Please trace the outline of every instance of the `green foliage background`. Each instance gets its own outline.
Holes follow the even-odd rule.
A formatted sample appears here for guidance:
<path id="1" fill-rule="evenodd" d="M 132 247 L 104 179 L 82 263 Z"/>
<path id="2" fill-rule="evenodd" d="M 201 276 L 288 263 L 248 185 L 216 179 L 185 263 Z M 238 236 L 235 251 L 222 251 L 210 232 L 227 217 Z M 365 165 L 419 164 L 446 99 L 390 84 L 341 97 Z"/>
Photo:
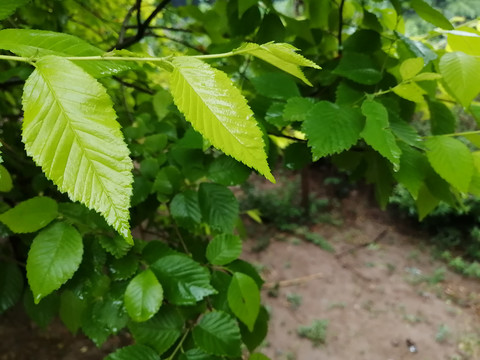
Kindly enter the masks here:
<path id="1" fill-rule="evenodd" d="M 255 351 L 267 334 L 268 314 L 260 300 L 261 279 L 254 267 L 241 259 L 243 229 L 238 202 L 228 186 L 243 184 L 254 170 L 274 182 L 271 170 L 281 163 L 298 172 L 325 157 L 352 178 L 373 184 L 379 204 L 385 208 L 396 183 L 402 184 L 412 197 L 421 220 L 441 203 L 458 207 L 469 194 L 480 195 L 480 134 L 475 123 L 468 129 L 460 129 L 455 110 L 461 108 L 479 121 L 480 105 L 475 99 L 480 91 L 480 35 L 478 22 L 467 13 L 449 14 L 464 2 L 449 3 L 444 14 L 423 0 L 365 2 L 354 0 L 257 1 L 221 0 L 173 7 L 176 2 L 147 0 L 92 1 L 88 0 L 4 1 L 0 5 L 0 109 L 3 164 L 0 168 L 0 234 L 0 313 L 22 301 L 27 313 L 43 327 L 57 314 L 72 332 L 82 331 L 99 346 L 119 331 L 130 331 L 136 343 L 114 352 L 107 359 L 161 359 L 265 358 Z M 413 11 L 433 29 L 421 37 L 408 37 L 404 24 Z"/>

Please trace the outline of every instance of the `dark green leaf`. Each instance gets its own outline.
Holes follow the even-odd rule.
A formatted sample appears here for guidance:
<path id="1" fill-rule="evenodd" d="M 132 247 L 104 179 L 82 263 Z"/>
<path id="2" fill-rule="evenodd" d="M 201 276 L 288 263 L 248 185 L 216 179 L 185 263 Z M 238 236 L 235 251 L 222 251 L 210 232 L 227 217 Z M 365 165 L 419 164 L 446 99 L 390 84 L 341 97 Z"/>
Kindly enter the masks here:
<path id="1" fill-rule="evenodd" d="M 229 356 L 233 357 L 240 356 L 240 348 L 241 342 L 240 331 L 237 323 L 231 316 L 226 313 L 218 311 L 214 311 L 203 316 L 197 325 L 193 330 L 193 337 L 197 346 L 211 354 Z"/>
<path id="2" fill-rule="evenodd" d="M 342 57 L 339 64 L 332 73 L 343 76 L 355 82 L 366 85 L 370 85 L 377 84 L 382 78 L 382 73 L 378 70 L 371 57 L 365 54 L 356 52 L 345 52 Z"/>
<path id="3" fill-rule="evenodd" d="M 241 336 L 243 341 L 251 353 L 253 351 L 262 344 L 266 337 L 268 332 L 269 316 L 268 312 L 264 306 L 261 306 L 257 319 L 254 326 L 253 331 L 249 331 L 246 325 L 240 324 Z"/>
<path id="4" fill-rule="evenodd" d="M 16 265 L 12 263 L 8 263 L 0 262 L 0 315 L 5 311 L 17 303 L 22 295 L 24 283 L 22 274 Z"/>
<path id="5" fill-rule="evenodd" d="M 97 238 L 102 248 L 112 255 L 117 259 L 121 258 L 126 255 L 132 246 L 129 244 L 119 235 L 114 236 L 113 238 L 108 236 L 103 235 L 99 235 Z"/>
<path id="6" fill-rule="evenodd" d="M 306 117 L 309 112 L 313 107 L 314 103 L 315 103 L 313 99 L 309 98 L 297 97 L 292 98 L 288 99 L 283 111 L 283 116 L 284 120 L 288 122 L 304 121 Z"/>
<path id="7" fill-rule="evenodd" d="M 136 344 L 132 345 L 118 349 L 113 353 L 104 358 L 104 360 L 160 360 L 159 356 L 152 348 L 142 345 Z"/>
<path id="8" fill-rule="evenodd" d="M 208 178 L 212 181 L 222 185 L 229 186 L 237 185 L 242 183 L 246 181 L 249 176 L 251 171 L 248 167 L 232 158 L 226 155 L 221 155 L 213 161 L 210 165 L 208 169 Z"/>
<path id="9" fill-rule="evenodd" d="M 456 125 L 456 121 L 455 117 L 451 111 L 446 105 L 441 102 L 437 101 L 428 101 L 428 105 L 430 112 L 430 119 L 431 131 L 433 135 L 440 135 L 454 133 Z"/>
<path id="10" fill-rule="evenodd" d="M 300 93 L 296 84 L 294 80 L 289 76 L 283 73 L 265 73 L 250 80 L 258 93 L 264 96 L 275 99 L 288 99 L 294 97 L 299 97 Z"/>
<path id="11" fill-rule="evenodd" d="M 420 17 L 438 27 L 448 30 L 453 30 L 454 28 L 447 18 L 440 12 L 429 5 L 429 4 L 422 0 L 411 0 L 411 6 Z"/>
<path id="12" fill-rule="evenodd" d="M 2 20 L 8 17 L 14 13 L 16 9 L 26 4 L 31 0 L 2 0 L 1 4 L 0 5 L 0 20 Z"/>
<path id="13" fill-rule="evenodd" d="M 286 168 L 290 170 L 300 170 L 312 163 L 312 154 L 310 150 L 307 146 L 307 143 L 303 142 L 299 142 L 297 143 L 293 143 L 288 146 L 285 150 L 284 155 L 284 163 Z"/>
<path id="14" fill-rule="evenodd" d="M 61 319 L 66 326 L 71 332 L 75 334 L 82 325 L 82 321 L 83 313 L 87 306 L 86 300 L 79 297 L 73 292 L 68 290 L 62 292 L 60 299 L 60 305 L 59 314 Z"/>
<path id="15" fill-rule="evenodd" d="M 209 183 L 202 183 L 199 188 L 199 192 L 198 194 L 200 207 L 204 221 L 214 229 L 220 231 L 228 233 L 232 233 L 238 217 L 239 215 L 239 205 L 233 193 L 226 187 L 222 185 Z"/>

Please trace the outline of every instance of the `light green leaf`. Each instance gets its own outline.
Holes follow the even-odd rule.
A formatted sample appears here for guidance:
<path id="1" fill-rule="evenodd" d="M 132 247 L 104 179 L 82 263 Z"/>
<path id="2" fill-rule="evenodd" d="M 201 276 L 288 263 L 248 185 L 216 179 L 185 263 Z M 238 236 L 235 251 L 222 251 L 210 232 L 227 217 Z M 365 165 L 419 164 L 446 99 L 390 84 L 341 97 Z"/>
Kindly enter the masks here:
<path id="1" fill-rule="evenodd" d="M 474 57 L 461 52 L 445 53 L 440 60 L 439 67 L 440 71 L 448 90 L 464 107 L 468 107 L 473 99 L 477 96 L 480 91 L 480 60 Z"/>
<path id="2" fill-rule="evenodd" d="M 425 73 L 421 73 L 414 76 L 411 80 L 416 81 L 428 81 L 437 80 L 442 78 L 442 75 L 437 73 L 427 72 L 423 72 Z"/>
<path id="3" fill-rule="evenodd" d="M 236 322 L 231 316 L 226 313 L 219 311 L 215 311 L 207 314 L 202 317 L 197 325 L 193 330 L 193 337 L 195 342 L 198 347 L 211 354 L 228 356 L 232 357 L 236 357 L 240 356 L 240 350 L 241 342 L 240 331 Z"/>
<path id="4" fill-rule="evenodd" d="M 2 20 L 8 17 L 14 13 L 16 9 L 28 3 L 31 0 L 2 0 L 0 4 L 0 20 Z"/>
<path id="5" fill-rule="evenodd" d="M 208 295 L 215 294 L 216 290 L 210 285 L 210 275 L 208 270 L 192 259 L 182 254 L 170 254 L 162 257 L 151 265 L 152 270 L 159 280 L 163 287 L 166 299 L 171 303 L 177 305 L 192 305 L 201 300 Z"/>
<path id="6" fill-rule="evenodd" d="M 429 5 L 429 4 L 422 0 L 411 0 L 411 5 L 417 14 L 426 21 L 436 26 L 444 29 L 451 30 L 454 28 L 448 19 L 440 12 Z"/>
<path id="7" fill-rule="evenodd" d="M 46 226 L 58 216 L 58 205 L 53 199 L 46 197 L 35 197 L 20 203 L 13 208 L 1 214 L 0 215 L 0 221 L 9 227 L 14 233 L 27 233 L 34 232 Z"/>
<path id="8" fill-rule="evenodd" d="M 480 196 L 480 151 L 476 151 L 472 153 L 472 155 L 474 163 L 474 173 L 472 177 L 472 180 L 469 187 L 469 193 L 474 194 L 472 195 Z"/>
<path id="9" fill-rule="evenodd" d="M 461 27 L 456 30 L 448 31 L 444 31 L 448 34 L 447 37 L 447 42 L 449 47 L 451 51 L 460 51 L 466 54 L 474 56 L 480 56 L 480 32 L 472 28 L 466 27 Z"/>
<path id="10" fill-rule="evenodd" d="M 184 113 L 187 120 L 191 122 L 194 128 L 216 147 L 232 157 L 257 170 L 268 179 L 273 182 L 273 177 L 268 166 L 262 134 L 245 99 L 240 92 L 232 83 L 226 74 L 197 59 L 189 57 L 177 57 L 173 59 L 174 70 L 171 77 L 171 89 L 175 104 Z"/>
<path id="11" fill-rule="evenodd" d="M 394 165 L 394 170 L 398 171 L 400 164 L 400 159 L 401 151 L 396 142 L 393 134 L 389 127 L 388 112 L 382 104 L 374 101 L 367 100 L 362 103 L 362 112 L 366 117 L 366 121 L 365 126 L 360 135 L 363 137 L 367 144 L 377 151 Z"/>
<path id="12" fill-rule="evenodd" d="M 470 151 L 466 145 L 460 141 L 454 138 L 445 136 L 434 136 L 426 140 L 427 154 L 428 159 L 434 170 L 445 180 L 460 191 L 467 192 L 473 173 L 474 168 L 473 159 Z"/>
<path id="13" fill-rule="evenodd" d="M 226 187 L 222 185 L 209 183 L 202 183 L 199 188 L 199 201 L 200 207 L 204 221 L 215 230 L 228 233 L 232 233 L 239 215 L 239 204 L 232 192 Z"/>
<path id="14" fill-rule="evenodd" d="M 7 169 L 2 165 L 0 165 L 0 192 L 8 192 L 13 188 L 13 184 L 11 176 Z"/>
<path id="15" fill-rule="evenodd" d="M 422 220 L 439 204 L 440 200 L 433 195 L 425 184 L 420 188 L 418 192 L 418 196 L 416 200 L 416 204 L 418 213 L 419 220 Z"/>
<path id="16" fill-rule="evenodd" d="M 400 66 L 400 74 L 403 80 L 407 80 L 412 78 L 416 75 L 422 70 L 424 66 L 424 62 L 423 58 L 418 57 L 416 58 L 410 58 L 405 60 Z"/>
<path id="17" fill-rule="evenodd" d="M 8 50 L 20 56 L 27 57 L 41 57 L 51 55 L 64 57 L 69 56 L 100 56 L 104 54 L 104 51 L 72 35 L 48 31 L 27 29 L 5 29 L 0 31 L 0 49 Z M 131 69 L 133 62 L 128 63 L 120 61 L 75 61 L 75 63 L 91 75 L 96 78 L 113 75 Z"/>
<path id="18" fill-rule="evenodd" d="M 400 83 L 391 90 L 399 96 L 410 101 L 417 103 L 422 103 L 425 101 L 423 95 L 425 95 L 426 91 L 415 83 L 413 82 L 407 83 Z"/>
<path id="19" fill-rule="evenodd" d="M 15 305 L 19 300 L 23 292 L 24 284 L 23 276 L 22 272 L 18 269 L 17 265 L 13 263 L 8 263 L 0 262 L 0 315 L 5 311 Z"/>
<path id="20" fill-rule="evenodd" d="M 308 85 L 312 86 L 301 70 L 299 66 L 307 67 L 311 67 L 316 69 L 320 69 L 320 67 L 312 61 L 305 58 L 301 55 L 297 53 L 298 49 L 291 45 L 286 43 L 268 43 L 261 45 L 253 43 L 246 43 L 237 49 L 233 50 L 234 53 L 244 53 L 252 55 L 300 79 Z"/>
<path id="21" fill-rule="evenodd" d="M 118 349 L 113 353 L 104 358 L 104 360 L 161 360 L 158 354 L 151 348 L 144 345 L 139 344 L 135 344 Z"/>
<path id="22" fill-rule="evenodd" d="M 242 241 L 238 236 L 229 234 L 219 234 L 208 244 L 206 252 L 206 256 L 210 263 L 214 265 L 224 265 L 229 263 L 237 259 L 241 255 L 242 251 Z"/>
<path id="23" fill-rule="evenodd" d="M 127 287 L 125 294 L 125 307 L 128 313 L 133 320 L 139 322 L 145 321 L 149 319 L 159 310 L 163 300 L 163 288 L 151 270 L 147 270 L 137 275 L 132 279 Z"/>
<path id="24" fill-rule="evenodd" d="M 104 216 L 108 224 L 114 227 L 127 241 L 132 242 L 129 227 L 129 207 L 132 190 L 132 162 L 113 109 L 112 102 L 102 85 L 75 64 L 61 57 L 47 56 L 36 62 L 36 69 L 28 79 L 25 85 L 23 99 L 24 117 L 22 138 L 27 152 L 42 169 L 47 177 L 53 181 L 62 192 L 66 192 L 72 201 L 79 201 Z"/>
<path id="25" fill-rule="evenodd" d="M 181 335 L 184 323 L 184 320 L 177 309 L 170 306 L 163 306 L 157 314 L 148 321 L 139 323 L 131 322 L 128 327 L 129 327 L 136 342 L 149 346 L 156 350 L 159 355 L 162 354 L 170 348 Z"/>
<path id="26" fill-rule="evenodd" d="M 233 276 L 228 289 L 228 303 L 232 311 L 248 328 L 252 333 L 260 308 L 260 293 L 257 285 L 253 279 L 242 273 L 236 271 Z"/>
<path id="27" fill-rule="evenodd" d="M 34 239 L 29 252 L 26 266 L 28 282 L 33 293 L 35 303 L 38 304 L 40 300 L 58 288 L 73 276 L 81 263 L 83 252 L 83 244 L 81 236 L 74 227 L 65 223 L 57 223 L 40 232 Z"/>
<path id="28" fill-rule="evenodd" d="M 313 107 L 304 121 L 302 128 L 308 139 L 308 144 L 312 149 L 312 153 L 315 161 L 322 157 L 343 151 L 348 149 L 357 142 L 364 124 L 361 114 L 355 109 L 348 107 L 342 107 L 327 101 L 321 101 Z"/>

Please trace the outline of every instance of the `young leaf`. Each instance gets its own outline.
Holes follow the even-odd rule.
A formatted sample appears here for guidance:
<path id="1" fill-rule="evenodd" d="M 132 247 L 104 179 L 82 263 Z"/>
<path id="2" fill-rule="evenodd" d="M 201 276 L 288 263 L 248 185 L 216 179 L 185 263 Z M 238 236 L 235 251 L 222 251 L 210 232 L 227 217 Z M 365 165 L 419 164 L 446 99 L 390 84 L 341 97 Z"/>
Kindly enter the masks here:
<path id="1" fill-rule="evenodd" d="M 467 27 L 461 27 L 459 30 L 446 31 L 447 35 L 447 41 L 449 48 L 453 51 L 459 51 L 463 52 L 468 55 L 476 56 L 480 56 L 480 32 L 474 29 Z"/>
<path id="2" fill-rule="evenodd" d="M 219 311 L 214 311 L 203 316 L 197 325 L 193 330 L 193 337 L 197 346 L 210 354 L 236 357 L 240 356 L 240 350 L 241 340 L 239 328 L 235 320 L 229 314 Z"/>
<path id="3" fill-rule="evenodd" d="M 342 107 L 327 101 L 321 101 L 313 107 L 304 121 L 302 128 L 308 139 L 308 144 L 312 149 L 312 153 L 315 161 L 322 157 L 343 151 L 348 149 L 357 142 L 363 127 L 363 120 L 361 114 L 355 109 L 347 107 Z"/>
<path id="4" fill-rule="evenodd" d="M 144 345 L 139 344 L 135 344 L 118 349 L 113 353 L 107 356 L 104 360 L 161 360 L 158 354 L 151 348 Z"/>
<path id="5" fill-rule="evenodd" d="M 252 332 L 260 309 L 260 292 L 254 280 L 246 275 L 238 272 L 233 275 L 228 291 L 228 303 L 232 311 L 248 328 L 250 332 Z"/>
<path id="6" fill-rule="evenodd" d="M 411 0 L 411 5 L 417 14 L 426 21 L 438 27 L 448 30 L 452 30 L 454 27 L 446 17 L 440 12 L 429 5 L 429 4 L 422 0 Z"/>
<path id="7" fill-rule="evenodd" d="M 394 165 L 394 169 L 397 171 L 400 165 L 400 159 L 401 151 L 396 142 L 393 134 L 389 128 L 388 112 L 382 104 L 374 101 L 367 100 L 362 103 L 362 112 L 366 117 L 365 127 L 360 135 L 363 137 L 367 144 L 377 151 Z"/>
<path id="8" fill-rule="evenodd" d="M 210 284 L 210 278 L 208 270 L 192 259 L 184 255 L 177 254 L 173 254 L 162 257 L 151 265 L 151 269 L 155 274 L 162 285 L 164 290 L 166 299 L 171 303 L 177 305 L 192 305 L 209 295 L 216 293 L 216 291 Z"/>
<path id="9" fill-rule="evenodd" d="M 50 198 L 46 197 L 35 197 L 20 203 L 13 208 L 1 214 L 0 215 L 0 221 L 9 227 L 14 233 L 27 233 L 34 232 L 46 226 L 58 216 L 58 207 L 57 202 Z"/>
<path id="10" fill-rule="evenodd" d="M 238 236 L 229 234 L 219 234 L 208 244 L 206 252 L 206 256 L 210 263 L 214 265 L 224 265 L 229 263 L 237 259 L 241 255 L 242 249 L 242 241 Z"/>
<path id="11" fill-rule="evenodd" d="M 216 147 L 232 157 L 257 170 L 268 179 L 274 183 L 267 161 L 262 134 L 245 99 L 232 83 L 225 73 L 215 69 L 200 60 L 189 57 L 177 57 L 173 59 L 174 70 L 171 77 L 171 89 L 175 104 L 184 113 L 187 120 L 191 122 L 194 128 Z"/>
<path id="12" fill-rule="evenodd" d="M 0 4 L 0 20 L 4 20 L 5 19 L 14 13 L 17 8 L 22 6 L 29 2 L 31 0 L 3 0 Z"/>
<path id="13" fill-rule="evenodd" d="M 128 313 L 133 320 L 139 322 L 145 321 L 149 319 L 159 310 L 163 300 L 163 288 L 151 270 L 147 269 L 133 278 L 127 287 L 125 294 L 125 307 Z"/>
<path id="14" fill-rule="evenodd" d="M 210 225 L 213 229 L 228 233 L 232 233 L 239 215 L 239 208 L 238 201 L 230 190 L 226 187 L 222 185 L 209 183 L 202 183 L 199 188 L 199 201 L 200 207 L 204 221 Z"/>
<path id="15" fill-rule="evenodd" d="M 394 87 L 392 91 L 399 96 L 407 100 L 417 103 L 422 103 L 425 101 L 423 96 L 426 94 L 426 91 L 414 82 L 410 82 L 408 83 L 401 83 Z"/>
<path id="16" fill-rule="evenodd" d="M 253 43 L 246 43 L 232 52 L 245 53 L 252 55 L 300 79 L 308 85 L 312 86 L 301 70 L 299 66 L 310 67 L 320 69 L 318 65 L 297 53 L 298 49 L 289 44 L 283 43 L 268 43 L 261 45 Z"/>
<path id="17" fill-rule="evenodd" d="M 39 30 L 25 29 L 5 29 L 0 31 L 0 49 L 8 50 L 20 56 L 27 57 L 43 57 L 48 55 L 52 55 L 64 57 L 69 56 L 100 56 L 104 54 L 104 51 L 70 34 Z M 75 64 L 81 67 L 92 76 L 96 78 L 113 75 L 131 69 L 134 62 L 129 63 L 120 61 L 76 61 Z"/>
<path id="18" fill-rule="evenodd" d="M 178 309 L 168 306 L 163 306 L 155 316 L 146 322 L 138 323 L 133 322 L 128 325 L 136 342 L 149 346 L 155 349 L 160 355 L 169 349 L 182 334 L 182 329 L 184 324 L 184 320 L 178 311 Z"/>
<path id="19" fill-rule="evenodd" d="M 21 273 L 16 264 L 12 263 L 8 263 L 0 262 L 0 314 L 7 310 L 18 302 L 22 294 L 24 286 L 23 274 Z"/>
<path id="20" fill-rule="evenodd" d="M 416 75 L 422 70 L 424 66 L 424 62 L 423 58 L 416 57 L 418 58 L 410 58 L 404 61 L 400 66 L 400 74 L 402 78 L 402 80 L 408 80 L 412 78 Z"/>
<path id="21" fill-rule="evenodd" d="M 132 162 L 113 109 L 111 100 L 102 85 L 75 64 L 61 57 L 47 56 L 36 62 L 36 69 L 28 79 L 25 85 L 23 99 L 24 117 L 22 138 L 27 152 L 62 192 L 66 192 L 72 201 L 79 201 L 103 215 L 108 223 L 114 227 L 127 241 L 132 242 L 129 227 L 129 206 L 132 189 Z"/>
<path id="22" fill-rule="evenodd" d="M 460 191 L 467 192 L 473 174 L 474 166 L 472 155 L 470 151 L 466 145 L 457 139 L 445 136 L 434 136 L 426 140 L 427 154 L 428 159 L 434 170 L 445 180 Z"/>
<path id="23" fill-rule="evenodd" d="M 83 251 L 83 245 L 82 238 L 75 228 L 65 223 L 57 223 L 40 232 L 34 239 L 29 252 L 26 266 L 28 282 L 33 293 L 35 303 L 38 304 L 40 300 L 58 288 L 73 276 L 73 275 L 78 268 L 82 259 Z"/>
<path id="24" fill-rule="evenodd" d="M 465 107 L 468 107 L 473 99 L 477 96 L 480 91 L 480 60 L 474 57 L 461 52 L 445 53 L 440 60 L 439 66 L 440 72 L 450 93 Z"/>

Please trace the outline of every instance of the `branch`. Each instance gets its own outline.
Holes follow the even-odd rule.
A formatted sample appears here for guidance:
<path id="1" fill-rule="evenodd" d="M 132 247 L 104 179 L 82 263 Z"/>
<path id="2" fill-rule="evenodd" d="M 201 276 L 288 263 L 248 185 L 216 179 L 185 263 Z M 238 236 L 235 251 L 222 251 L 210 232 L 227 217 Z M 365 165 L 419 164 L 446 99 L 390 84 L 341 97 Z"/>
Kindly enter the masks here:
<path id="1" fill-rule="evenodd" d="M 192 30 L 188 29 L 179 28 L 175 28 L 164 26 L 160 26 L 150 26 L 149 29 L 159 29 L 164 30 L 177 32 L 181 32 L 192 33 Z M 137 27 L 133 25 L 129 25 L 125 27 L 128 29 L 136 28 Z"/>
<path id="2" fill-rule="evenodd" d="M 116 47 L 124 41 L 125 34 L 127 29 L 129 28 L 128 23 L 129 22 L 134 10 L 136 9 L 136 4 L 130 8 L 125 17 L 122 23 L 122 25 L 120 31 L 118 40 L 116 45 L 114 46 Z"/>
<path id="3" fill-rule="evenodd" d="M 180 44 L 186 47 L 194 50 L 202 54 L 206 54 L 205 50 L 199 48 L 185 41 L 177 39 L 164 35 L 159 35 L 152 32 L 149 32 L 144 35 L 146 36 L 150 36 L 158 38 L 168 39 L 169 40 Z"/>
<path id="4" fill-rule="evenodd" d="M 113 76 L 113 79 L 120 83 L 122 85 L 126 87 L 132 88 L 138 91 L 148 94 L 153 95 L 155 92 L 153 90 L 139 86 L 133 83 L 127 82 L 116 76 Z"/>
<path id="5" fill-rule="evenodd" d="M 137 43 L 143 39 L 149 26 L 152 21 L 158 14 L 160 12 L 169 4 L 171 0 L 163 0 L 148 17 L 143 23 L 139 23 L 137 27 L 137 31 L 136 35 L 125 39 L 121 42 L 119 41 L 116 46 L 112 49 L 110 51 L 116 48 L 119 50 L 127 48 L 132 45 Z M 140 17 L 140 8 L 137 8 L 137 22 Z M 136 7 L 141 3 L 141 0 L 137 0 Z"/>

